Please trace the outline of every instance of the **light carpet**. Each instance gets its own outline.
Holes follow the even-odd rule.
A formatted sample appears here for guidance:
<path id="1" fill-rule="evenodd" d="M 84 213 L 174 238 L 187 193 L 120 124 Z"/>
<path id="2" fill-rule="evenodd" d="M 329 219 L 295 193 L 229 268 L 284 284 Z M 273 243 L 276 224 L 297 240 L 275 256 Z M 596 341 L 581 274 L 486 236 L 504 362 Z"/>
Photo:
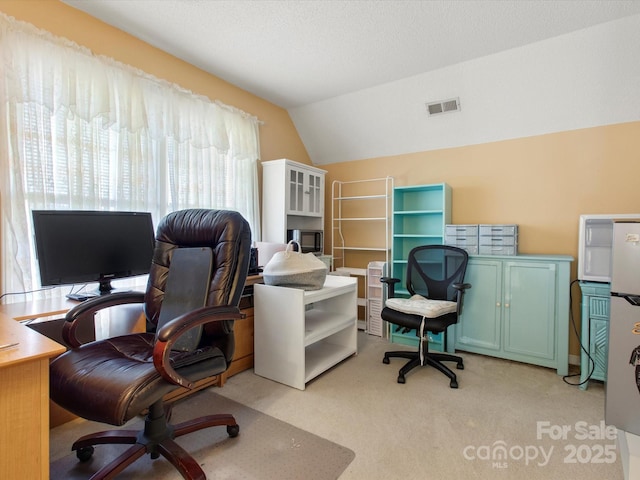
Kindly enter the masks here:
<path id="1" fill-rule="evenodd" d="M 406 361 L 393 358 L 390 365 L 382 364 L 384 351 L 403 349 L 401 345 L 391 345 L 381 338 L 358 332 L 358 353 L 316 378 L 302 391 L 260 377 L 248 370 L 230 378 L 218 393 L 353 450 L 356 456 L 339 478 L 345 480 L 621 480 L 623 475 L 619 452 L 615 441 L 602 431 L 604 416 L 604 390 L 601 382 L 592 381 L 585 392 L 565 383 L 555 370 L 466 352 L 457 352 L 464 357 L 465 370 L 457 370 L 459 389 L 451 389 L 447 378 L 434 368 L 429 367 L 412 370 L 405 385 L 396 383 L 398 370 Z"/>
<path id="2" fill-rule="evenodd" d="M 234 438 L 228 437 L 225 427 L 214 427 L 180 437 L 177 441 L 200 463 L 209 480 L 218 479 L 273 479 L 284 480 L 288 479 L 329 480 L 337 479 L 355 457 L 354 452 L 344 447 L 217 394 L 210 390 L 204 390 L 180 402 L 173 409 L 172 423 L 211 413 L 232 413 L 240 426 L 240 434 Z M 50 474 L 52 480 L 62 479 L 69 480 L 88 478 L 103 465 L 109 462 L 129 446 L 98 445 L 91 460 L 81 464 L 70 449 L 73 442 L 82 435 L 110 428 L 103 424 L 77 419 L 51 430 L 51 463 Z M 117 478 L 122 479 L 152 478 L 156 480 L 181 478 L 179 473 L 162 457 L 152 461 L 147 454 L 123 471 Z M 144 421 L 140 418 L 130 422 L 123 428 L 134 429 L 141 428 Z"/>

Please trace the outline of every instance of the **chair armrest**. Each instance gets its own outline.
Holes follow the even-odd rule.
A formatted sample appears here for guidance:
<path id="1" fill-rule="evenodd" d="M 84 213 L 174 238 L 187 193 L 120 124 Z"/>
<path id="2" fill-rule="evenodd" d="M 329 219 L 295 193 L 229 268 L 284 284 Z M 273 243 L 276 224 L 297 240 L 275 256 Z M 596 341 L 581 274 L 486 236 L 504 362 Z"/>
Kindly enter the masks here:
<path id="1" fill-rule="evenodd" d="M 457 302 L 456 315 L 460 315 L 462 311 L 464 294 L 467 289 L 471 288 L 471 284 L 467 283 L 455 283 L 451 286 L 457 290 Z"/>
<path id="2" fill-rule="evenodd" d="M 193 388 L 193 382 L 178 374 L 172 366 L 170 362 L 170 355 L 173 344 L 178 340 L 180 336 L 190 329 L 194 327 L 212 322 L 241 319 L 245 318 L 245 314 L 239 312 L 239 308 L 230 306 L 214 306 L 212 307 L 204 307 L 187 313 L 175 318 L 163 326 L 157 333 L 156 341 L 153 352 L 153 359 L 155 367 L 165 380 L 172 383 L 189 389 Z"/>
<path id="3" fill-rule="evenodd" d="M 387 298 L 393 298 L 395 295 L 395 284 L 400 282 L 400 279 L 391 277 L 381 277 L 380 280 L 381 283 L 385 283 L 387 286 Z"/>
<path id="4" fill-rule="evenodd" d="M 78 347 L 82 344 L 77 337 L 76 333 L 79 324 L 88 317 L 93 318 L 96 312 L 111 307 L 119 305 L 137 303 L 143 303 L 145 295 L 143 292 L 124 292 L 104 295 L 87 300 L 77 305 L 67 312 L 62 332 L 63 339 L 70 347 L 74 348 Z"/>

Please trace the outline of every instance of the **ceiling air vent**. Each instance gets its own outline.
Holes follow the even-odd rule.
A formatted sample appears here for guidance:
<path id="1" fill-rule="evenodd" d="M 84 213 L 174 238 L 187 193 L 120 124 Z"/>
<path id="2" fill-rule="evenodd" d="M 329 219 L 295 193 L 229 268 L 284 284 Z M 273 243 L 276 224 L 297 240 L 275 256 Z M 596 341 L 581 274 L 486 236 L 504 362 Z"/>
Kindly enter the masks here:
<path id="1" fill-rule="evenodd" d="M 430 116 L 433 115 L 452 112 L 459 111 L 460 109 L 460 102 L 458 97 L 455 98 L 436 102 L 431 102 L 426 104 Z"/>

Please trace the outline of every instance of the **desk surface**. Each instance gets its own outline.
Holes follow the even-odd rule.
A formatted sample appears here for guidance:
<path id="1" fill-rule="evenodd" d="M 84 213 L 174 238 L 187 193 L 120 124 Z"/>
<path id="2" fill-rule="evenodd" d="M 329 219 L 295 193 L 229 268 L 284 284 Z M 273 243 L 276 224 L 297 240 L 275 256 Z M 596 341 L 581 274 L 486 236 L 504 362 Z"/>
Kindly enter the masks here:
<path id="1" fill-rule="evenodd" d="M 53 298 L 23 302 L 12 303 L 4 305 L 0 305 L 0 314 L 16 321 L 31 320 L 43 317 L 56 315 L 63 316 L 72 308 L 80 302 L 70 300 L 65 297 L 59 297 Z"/>
<path id="2" fill-rule="evenodd" d="M 30 320 L 35 320 L 42 317 L 59 316 L 65 315 L 67 311 L 74 307 L 78 302 L 59 297 L 33 301 L 12 303 L 0 306 L 0 345 L 18 343 L 17 347 L 11 347 L 0 351 L 0 366 L 7 365 L 36 358 L 57 356 L 65 351 L 65 347 L 19 323 L 19 321 Z M 262 282 L 262 275 L 247 276 L 245 284 L 247 286 Z"/>
<path id="3" fill-rule="evenodd" d="M 18 345 L 0 350 L 0 368 L 11 365 L 24 362 L 32 361 L 39 358 L 48 358 L 56 356 L 64 352 L 66 348 L 54 341 L 42 335 L 28 327 L 20 323 L 15 321 L 15 318 L 5 312 L 4 309 L 0 309 L 0 345 L 18 343 Z"/>

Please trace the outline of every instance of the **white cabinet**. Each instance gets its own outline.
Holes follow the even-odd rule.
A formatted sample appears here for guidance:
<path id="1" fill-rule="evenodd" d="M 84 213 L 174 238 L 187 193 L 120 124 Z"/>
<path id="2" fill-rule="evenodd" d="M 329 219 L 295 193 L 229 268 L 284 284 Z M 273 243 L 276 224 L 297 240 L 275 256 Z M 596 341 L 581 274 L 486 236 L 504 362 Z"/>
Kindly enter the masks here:
<path id="1" fill-rule="evenodd" d="M 254 285 L 254 372 L 258 375 L 303 390 L 307 382 L 357 352 L 357 327 L 356 278 L 328 275 L 322 289 L 312 291 L 259 284 Z"/>
<path id="2" fill-rule="evenodd" d="M 381 312 L 384 306 L 386 299 L 386 289 L 380 279 L 387 274 L 387 262 L 374 261 L 369 263 L 367 270 L 367 313 L 366 332 L 372 335 L 383 337 L 385 334 L 385 324 L 381 316 Z"/>
<path id="3" fill-rule="evenodd" d="M 322 216 L 324 209 L 324 171 L 320 172 L 302 165 L 294 165 L 289 162 L 286 166 L 286 177 L 288 180 L 288 198 L 286 202 L 287 210 L 287 214 L 310 216 Z"/>
<path id="4" fill-rule="evenodd" d="M 326 171 L 286 159 L 262 162 L 263 173 L 262 190 L 262 240 L 266 242 L 287 243 L 287 229 L 324 230 L 324 186 Z"/>

